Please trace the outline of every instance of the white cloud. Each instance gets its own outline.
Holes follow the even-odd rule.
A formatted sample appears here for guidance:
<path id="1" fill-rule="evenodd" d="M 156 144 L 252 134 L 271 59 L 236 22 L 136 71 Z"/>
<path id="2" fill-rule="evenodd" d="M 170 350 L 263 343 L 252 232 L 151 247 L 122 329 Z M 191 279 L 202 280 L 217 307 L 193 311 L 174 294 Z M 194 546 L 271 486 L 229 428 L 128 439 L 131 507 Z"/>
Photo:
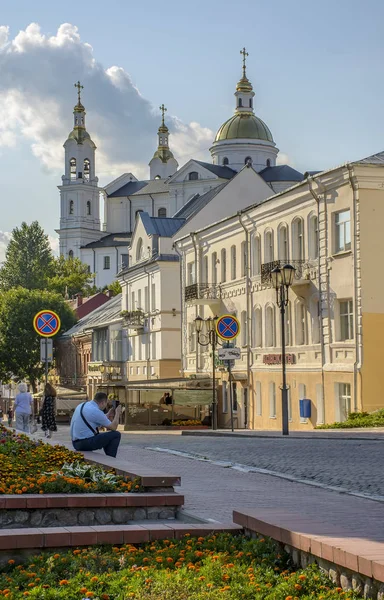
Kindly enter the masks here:
<path id="1" fill-rule="evenodd" d="M 294 163 L 290 156 L 285 153 L 279 152 L 278 156 L 277 154 L 276 163 L 278 165 L 288 165 L 292 167 L 293 168 L 294 167 Z"/>
<path id="2" fill-rule="evenodd" d="M 0 263 L 2 263 L 5 259 L 6 248 L 7 248 L 9 241 L 11 237 L 11 233 L 10 232 L 6 232 L 0 231 Z"/>
<path id="3" fill-rule="evenodd" d="M 72 108 L 77 100 L 73 85 L 79 78 L 84 86 L 83 101 L 87 111 L 87 128 L 98 147 L 97 166 L 99 176 L 111 179 L 126 171 L 133 171 L 139 178 L 148 176 L 148 163 L 156 146 L 156 136 L 160 115 L 134 85 L 129 74 L 122 67 L 112 66 L 105 68 L 95 59 L 93 49 L 90 45 L 82 41 L 77 27 L 68 23 L 61 24 L 55 36 L 46 36 L 37 23 L 32 23 L 10 40 L 8 26 L 0 26 L 0 61 L 1 65 L 0 92 L 0 147 L 10 147 L 25 141 L 30 145 L 31 150 L 45 168 L 63 173 L 63 143 L 72 127 Z M 213 140 L 213 132 L 197 123 L 183 124 L 175 117 L 168 116 L 167 121 L 172 134 L 170 144 L 181 165 L 193 156 L 201 157 Z"/>

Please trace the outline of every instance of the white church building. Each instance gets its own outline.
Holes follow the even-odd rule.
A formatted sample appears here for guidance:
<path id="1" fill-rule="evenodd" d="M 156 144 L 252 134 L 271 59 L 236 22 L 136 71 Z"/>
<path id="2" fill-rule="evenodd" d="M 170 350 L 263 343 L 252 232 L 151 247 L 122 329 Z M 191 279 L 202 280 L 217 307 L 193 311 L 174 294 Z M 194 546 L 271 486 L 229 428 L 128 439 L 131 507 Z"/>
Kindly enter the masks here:
<path id="1" fill-rule="evenodd" d="M 214 188 L 226 184 L 246 165 L 251 166 L 271 188 L 272 194 L 280 192 L 301 181 L 304 175 L 287 165 L 275 165 L 279 150 L 268 127 L 254 112 L 254 93 L 252 85 L 247 77 L 245 61 L 247 54 L 243 48 L 243 71 L 235 92 L 235 112 L 219 129 L 210 149 L 212 163 L 191 159 L 180 168 L 169 146 L 169 130 L 165 123 L 165 106 L 161 105 L 162 119 L 158 132 L 158 147 L 149 163 L 150 179 L 140 181 L 131 173 L 125 173 L 104 187 L 99 187 L 95 163 L 96 147 L 86 129 L 85 120 L 85 109 L 81 102 L 81 85 L 77 83 L 78 101 L 74 109 L 74 126 L 65 143 L 65 171 L 60 189 L 60 227 L 57 231 L 60 241 L 60 253 L 67 257 L 78 257 L 89 266 L 89 271 L 95 274 L 95 286 L 102 288 L 116 279 L 117 274 L 128 267 L 130 242 L 138 213 L 145 212 L 151 217 L 176 217 L 189 203 L 194 204 Z M 100 208 L 101 196 L 104 201 L 104 224 L 100 220 Z"/>

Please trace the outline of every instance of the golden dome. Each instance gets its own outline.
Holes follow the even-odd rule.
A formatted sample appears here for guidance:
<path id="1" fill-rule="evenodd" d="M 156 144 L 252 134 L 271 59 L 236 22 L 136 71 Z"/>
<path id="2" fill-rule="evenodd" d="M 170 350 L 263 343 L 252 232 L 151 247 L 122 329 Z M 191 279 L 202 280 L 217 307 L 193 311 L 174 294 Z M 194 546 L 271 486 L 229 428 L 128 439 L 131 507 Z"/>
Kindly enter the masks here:
<path id="1" fill-rule="evenodd" d="M 243 112 L 241 113 L 237 113 L 225 122 L 219 129 L 215 138 L 215 142 L 233 139 L 255 139 L 267 141 L 273 143 L 273 139 L 272 134 L 266 124 L 260 119 L 250 112 Z"/>
<path id="2" fill-rule="evenodd" d="M 239 81 L 236 88 L 236 91 L 241 92 L 252 92 L 253 88 L 251 83 L 245 75 L 243 75 L 243 76 Z"/>

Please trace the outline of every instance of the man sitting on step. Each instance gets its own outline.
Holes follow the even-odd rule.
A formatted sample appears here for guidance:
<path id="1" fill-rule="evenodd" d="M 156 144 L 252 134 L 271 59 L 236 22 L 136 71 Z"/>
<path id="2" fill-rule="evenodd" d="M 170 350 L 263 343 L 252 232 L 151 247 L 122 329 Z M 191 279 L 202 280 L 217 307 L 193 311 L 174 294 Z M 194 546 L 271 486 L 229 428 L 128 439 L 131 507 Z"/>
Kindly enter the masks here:
<path id="1" fill-rule="evenodd" d="M 93 451 L 102 448 L 107 456 L 116 457 L 121 438 L 121 434 L 117 429 L 121 412 L 120 404 L 116 409 L 111 409 L 107 414 L 103 413 L 107 406 L 108 401 L 107 396 L 104 392 L 97 392 L 93 400 L 85 402 L 80 405 L 76 408 L 72 418 L 70 427 L 72 443 L 74 448 L 79 451 Z M 99 427 L 102 427 L 110 431 L 103 433 L 99 433 Z"/>

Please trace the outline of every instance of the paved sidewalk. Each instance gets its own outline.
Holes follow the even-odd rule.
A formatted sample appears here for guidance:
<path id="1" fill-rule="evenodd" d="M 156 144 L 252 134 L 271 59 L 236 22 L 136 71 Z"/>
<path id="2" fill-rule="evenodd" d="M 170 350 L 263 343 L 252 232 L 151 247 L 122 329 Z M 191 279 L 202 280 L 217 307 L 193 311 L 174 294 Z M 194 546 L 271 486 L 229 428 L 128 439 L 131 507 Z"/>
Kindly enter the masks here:
<path id="1" fill-rule="evenodd" d="M 227 430 L 217 430 L 191 431 L 185 430 L 179 433 L 183 436 L 217 437 L 262 438 L 271 438 L 298 439 L 328 439 L 373 440 L 384 441 L 384 428 L 352 428 L 350 429 L 318 430 L 304 431 L 290 431 L 289 436 L 282 436 L 280 431 L 234 430 L 234 432 Z M 135 431 L 125 433 L 139 434 L 144 432 Z"/>

